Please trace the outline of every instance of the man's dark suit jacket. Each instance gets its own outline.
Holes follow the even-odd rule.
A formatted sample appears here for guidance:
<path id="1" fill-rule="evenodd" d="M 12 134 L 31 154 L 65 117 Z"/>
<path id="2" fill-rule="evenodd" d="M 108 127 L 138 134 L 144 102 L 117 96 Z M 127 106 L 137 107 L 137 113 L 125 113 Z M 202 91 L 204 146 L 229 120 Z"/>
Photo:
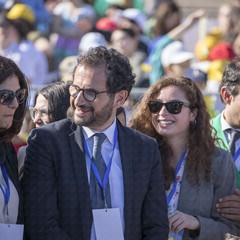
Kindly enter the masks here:
<path id="1" fill-rule="evenodd" d="M 28 143 L 24 174 L 24 192 L 25 228 L 28 239 L 33 240 L 90 240 L 92 221 L 92 213 L 89 186 L 86 167 L 85 154 L 83 144 L 83 139 L 82 128 L 74 124 L 71 119 L 65 119 L 33 130 L 29 138 Z M 167 208 L 162 173 L 161 160 L 157 144 L 155 140 L 141 133 L 117 123 L 118 131 L 118 140 L 121 158 L 124 184 L 124 211 L 125 227 L 124 236 L 125 240 L 137 240 L 141 239 L 158 240 L 164 240 L 168 238 L 168 225 Z"/>

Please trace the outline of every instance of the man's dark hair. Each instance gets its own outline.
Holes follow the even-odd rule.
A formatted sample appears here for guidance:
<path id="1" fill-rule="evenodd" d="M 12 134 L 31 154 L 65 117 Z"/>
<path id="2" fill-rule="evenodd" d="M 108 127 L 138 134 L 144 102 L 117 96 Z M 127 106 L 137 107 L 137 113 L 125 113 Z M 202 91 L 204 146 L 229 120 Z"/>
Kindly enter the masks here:
<path id="1" fill-rule="evenodd" d="M 135 82 L 135 75 L 132 71 L 132 68 L 127 57 L 124 56 L 114 49 L 108 49 L 102 46 L 98 46 L 100 47 L 90 48 L 89 50 L 78 57 L 78 62 L 74 69 L 73 74 L 74 75 L 76 70 L 79 65 L 82 65 L 92 67 L 105 66 L 106 82 L 107 90 L 112 93 L 115 93 L 122 90 L 127 90 L 129 94 Z"/>
<path id="2" fill-rule="evenodd" d="M 240 58 L 238 57 L 237 57 L 225 67 L 222 78 L 222 81 L 219 87 L 219 91 L 224 85 L 226 88 L 227 92 L 233 96 L 235 96 L 239 94 L 240 78 Z"/>

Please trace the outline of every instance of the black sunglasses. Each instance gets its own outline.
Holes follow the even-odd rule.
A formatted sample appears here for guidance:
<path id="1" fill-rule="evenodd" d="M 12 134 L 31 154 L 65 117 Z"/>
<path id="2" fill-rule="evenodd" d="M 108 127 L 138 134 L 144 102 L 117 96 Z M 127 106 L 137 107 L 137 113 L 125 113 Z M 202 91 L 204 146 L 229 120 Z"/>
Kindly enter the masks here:
<path id="1" fill-rule="evenodd" d="M 0 104 L 4 105 L 8 105 L 12 103 L 15 97 L 16 97 L 18 104 L 24 103 L 23 102 L 26 96 L 27 91 L 25 90 L 27 89 L 20 89 L 15 92 L 14 92 L 10 90 L 4 89 L 5 90 L 0 90 Z"/>
<path id="2" fill-rule="evenodd" d="M 103 93 L 109 93 L 109 91 L 97 91 L 93 89 L 82 89 L 77 86 L 73 84 L 72 83 L 69 87 L 69 91 L 70 95 L 74 98 L 76 98 L 80 92 L 81 90 L 83 93 L 83 95 L 84 99 L 91 102 L 95 100 L 98 94 Z"/>
<path id="3" fill-rule="evenodd" d="M 183 102 L 179 101 L 176 101 L 164 103 L 159 101 L 149 101 L 148 106 L 151 113 L 157 113 L 161 110 L 163 106 L 165 106 L 167 110 L 170 114 L 179 114 L 181 112 L 182 108 L 182 106 L 185 106 L 189 108 L 192 108 L 190 104 L 188 103 Z"/>

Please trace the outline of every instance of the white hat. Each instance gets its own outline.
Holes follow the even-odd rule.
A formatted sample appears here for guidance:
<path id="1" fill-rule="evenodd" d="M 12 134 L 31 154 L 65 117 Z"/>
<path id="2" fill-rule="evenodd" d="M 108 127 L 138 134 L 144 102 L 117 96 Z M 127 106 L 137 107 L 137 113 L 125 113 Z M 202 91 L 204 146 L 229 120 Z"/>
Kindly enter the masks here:
<path id="1" fill-rule="evenodd" d="M 107 46 L 107 42 L 105 38 L 101 33 L 95 32 L 89 32 L 82 36 L 79 46 L 79 50 L 82 51 L 86 51 L 90 48 L 92 47 L 105 46 L 105 47 Z"/>
<path id="2" fill-rule="evenodd" d="M 122 11 L 122 17 L 124 17 L 133 21 L 140 27 L 142 31 L 144 31 L 146 24 L 147 19 L 146 18 L 145 14 L 138 9 L 132 8 L 128 8 Z"/>
<path id="3" fill-rule="evenodd" d="M 175 41 L 171 43 L 164 48 L 161 55 L 161 60 L 163 67 L 167 67 L 171 65 L 172 64 L 177 64 L 182 63 L 186 61 L 190 60 L 194 58 L 194 54 L 193 53 L 188 51 L 183 47 L 183 43 L 179 41 Z"/>

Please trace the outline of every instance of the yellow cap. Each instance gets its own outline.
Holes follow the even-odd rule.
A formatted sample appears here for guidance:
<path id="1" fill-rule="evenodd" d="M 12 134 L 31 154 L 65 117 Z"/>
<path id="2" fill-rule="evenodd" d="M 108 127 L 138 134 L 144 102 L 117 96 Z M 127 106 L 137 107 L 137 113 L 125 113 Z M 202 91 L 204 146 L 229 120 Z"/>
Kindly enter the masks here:
<path id="1" fill-rule="evenodd" d="M 15 3 L 7 14 L 7 18 L 11 20 L 13 20 L 20 19 L 25 20 L 30 23 L 34 23 L 35 21 L 35 16 L 31 8 L 24 4 L 17 3 L 16 5 Z"/>

